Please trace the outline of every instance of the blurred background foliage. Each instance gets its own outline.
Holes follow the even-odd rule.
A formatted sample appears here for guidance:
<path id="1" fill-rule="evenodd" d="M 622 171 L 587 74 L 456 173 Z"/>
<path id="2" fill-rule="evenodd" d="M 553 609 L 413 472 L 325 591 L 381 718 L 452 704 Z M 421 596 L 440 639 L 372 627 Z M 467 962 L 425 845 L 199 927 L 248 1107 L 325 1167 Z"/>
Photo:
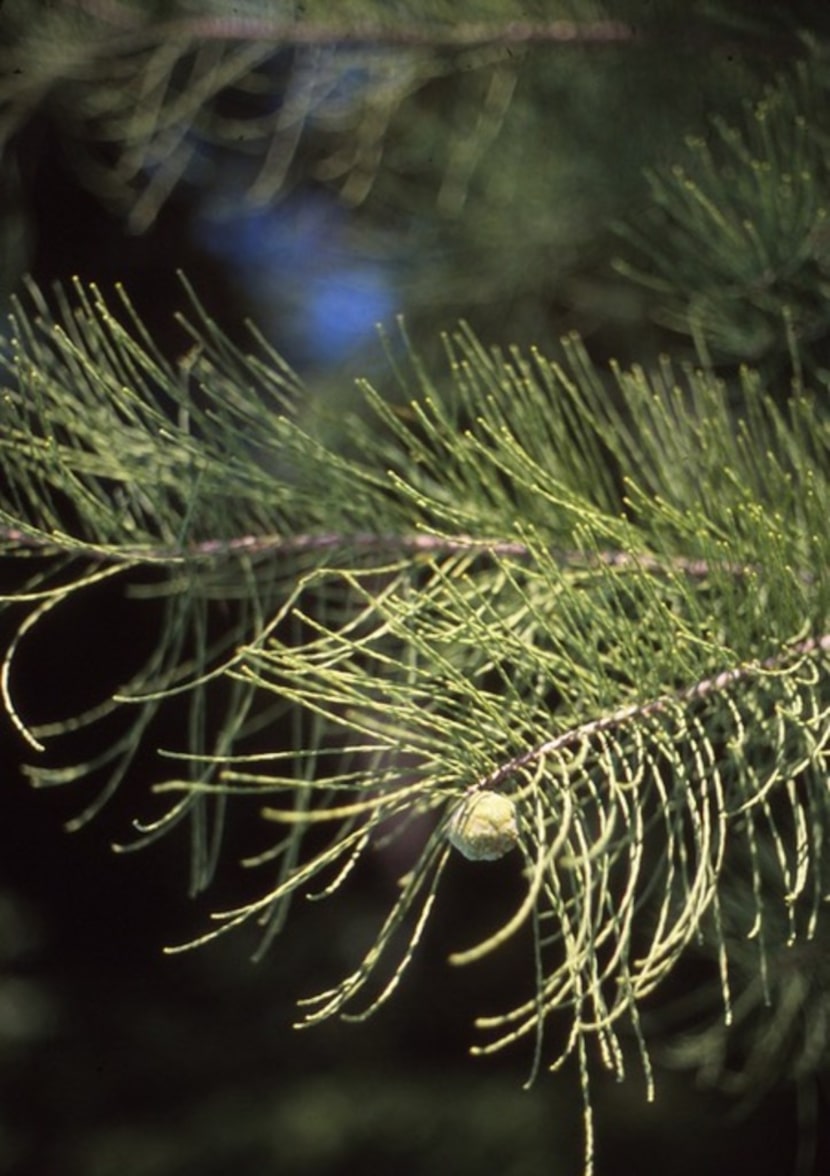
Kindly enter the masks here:
<path id="1" fill-rule="evenodd" d="M 827 20 L 821 5 L 612 0 L 396 0 L 284 0 L 6 0 L 0 4 L 0 299 L 6 304 L 28 272 L 44 290 L 75 275 L 108 288 L 121 281 L 162 349 L 175 357 L 189 344 L 172 317 L 185 300 L 175 272 L 182 268 L 221 327 L 238 336 L 249 316 L 308 381 L 310 405 L 336 421 L 357 373 L 385 379 L 375 326 L 404 315 L 411 336 L 427 356 L 461 316 L 488 342 L 554 347 L 563 332 L 579 330 L 594 356 L 648 363 L 662 350 L 686 357 L 703 344 L 726 371 L 745 360 L 783 372 L 798 338 L 815 379 L 826 388 L 827 288 Z M 464 1056 L 470 1007 L 484 1013 L 510 985 L 510 970 L 454 973 L 441 962 L 469 914 L 470 872 L 458 866 L 403 993 L 370 1027 L 332 1027 L 293 1036 L 290 998 L 346 964 L 395 879 L 391 863 L 364 872 L 335 928 L 320 910 L 297 921 L 264 963 L 247 967 L 244 935 L 192 956 L 160 959 L 160 946 L 189 934 L 200 912 L 184 899 L 184 867 L 170 846 L 115 862 L 105 843 L 124 840 L 135 794 L 126 791 L 99 823 L 68 839 L 60 823 L 79 809 L 77 798 L 32 796 L 14 767 L 21 749 L 5 726 L 0 839 L 0 1172 L 37 1176 L 146 1176 L 465 1172 L 573 1174 L 581 1165 L 580 1110 L 572 1073 L 521 1092 L 524 1058 L 472 1063 Z M 730 1119 L 720 1095 L 667 1068 L 658 1075 L 658 1102 L 647 1107 L 637 1084 L 598 1087 L 599 1172 L 690 1173 L 747 1167 L 758 1175 L 827 1170 L 820 1079 L 775 1091 L 745 1120 Z M 68 711 L 99 659 L 139 641 L 103 603 L 83 648 L 51 646 L 23 689 Z M 472 882 L 488 910 L 510 905 L 506 875 L 492 868 Z M 677 990 L 693 991 L 709 977 L 690 965 Z M 221 905 L 233 905 L 233 870 L 222 878 Z"/>

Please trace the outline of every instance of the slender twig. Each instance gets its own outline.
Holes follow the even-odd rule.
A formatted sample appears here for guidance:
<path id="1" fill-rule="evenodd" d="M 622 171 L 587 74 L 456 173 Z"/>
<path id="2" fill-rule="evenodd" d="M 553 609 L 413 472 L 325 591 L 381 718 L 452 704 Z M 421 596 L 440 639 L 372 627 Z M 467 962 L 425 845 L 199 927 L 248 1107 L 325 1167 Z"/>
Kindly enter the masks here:
<path id="1" fill-rule="evenodd" d="M 248 555 L 297 556 L 335 550 L 422 555 L 446 556 L 467 553 L 529 561 L 533 553 L 526 544 L 516 541 L 480 538 L 463 534 L 453 537 L 426 533 L 402 534 L 364 531 L 305 533 L 287 536 L 271 535 L 250 535 L 220 540 L 206 540 L 193 543 L 187 549 L 131 548 L 103 549 L 92 544 L 68 543 L 18 529 L 0 527 L 0 542 L 50 555 L 58 551 L 105 562 L 182 564 L 225 556 Z M 615 549 L 589 553 L 553 548 L 547 554 L 558 563 L 570 567 L 605 567 L 661 574 L 679 574 L 694 579 L 704 579 L 715 571 L 738 577 L 761 571 L 757 566 L 730 561 L 712 563 L 702 559 L 681 557 L 661 557 L 645 553 L 633 554 Z M 801 578 L 810 583 L 813 577 L 805 571 Z"/>
<path id="2" fill-rule="evenodd" d="M 377 44 L 434 47 L 463 47 L 494 43 L 505 44 L 544 43 L 589 45 L 633 41 L 639 34 L 631 25 L 612 20 L 579 22 L 565 20 L 537 21 L 437 23 L 423 20 L 349 23 L 277 19 L 257 16 L 207 14 L 166 21 L 147 22 L 134 10 L 114 0 L 69 0 L 70 5 L 112 27 L 133 33 L 184 37 L 202 40 L 269 40 L 292 46 L 333 45 L 373 45 Z"/>
<path id="3" fill-rule="evenodd" d="M 67 4 L 99 20 L 132 42 L 176 38 L 197 40 L 272 41 L 283 46 L 320 46 L 345 47 L 378 46 L 447 49 L 492 45 L 516 46 L 537 45 L 596 47 L 621 44 L 661 45 L 682 52 L 760 53 L 766 56 L 787 57 L 804 51 L 799 37 L 780 33 L 732 41 L 720 29 L 702 24 L 695 27 L 684 14 L 682 31 L 666 23 L 639 26 L 615 20 L 584 21 L 434 22 L 428 21 L 343 23 L 305 20 L 287 20 L 239 15 L 199 15 L 166 21 L 146 21 L 133 9 L 114 0 L 63 0 Z"/>
<path id="4" fill-rule="evenodd" d="M 678 692 L 664 694 L 640 704 L 633 704 L 567 730 L 509 759 L 470 786 L 469 792 L 499 788 L 515 773 L 564 749 L 598 734 L 665 711 L 671 706 L 689 703 L 726 690 L 732 686 L 762 673 L 777 670 L 794 658 L 822 654 L 830 654 L 830 633 L 788 646 L 782 653 L 758 662 L 744 664 L 703 679 Z"/>

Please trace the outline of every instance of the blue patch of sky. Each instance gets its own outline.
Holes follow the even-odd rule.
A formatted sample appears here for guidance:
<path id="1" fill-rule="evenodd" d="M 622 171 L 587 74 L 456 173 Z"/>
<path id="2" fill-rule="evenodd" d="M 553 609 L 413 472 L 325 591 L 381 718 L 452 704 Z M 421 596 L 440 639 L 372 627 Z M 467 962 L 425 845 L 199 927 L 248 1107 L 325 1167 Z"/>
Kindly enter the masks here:
<path id="1" fill-rule="evenodd" d="M 320 191 L 295 190 L 291 195 L 267 207 L 253 207 L 244 200 L 225 202 L 218 209 L 205 199 L 192 220 L 196 244 L 225 265 L 265 335 L 298 368 L 321 369 L 344 361 L 377 337 L 377 324 L 389 322 L 400 308 L 396 258 L 379 248 L 369 252 L 364 236 L 359 247 L 353 243 L 349 228 L 349 213 L 334 196 Z"/>
<path id="2" fill-rule="evenodd" d="M 258 162 L 227 147 L 200 141 L 196 132 L 187 178 L 194 192 L 192 234 L 195 245 L 224 265 L 246 309 L 276 348 L 298 369 L 321 369 L 343 362 L 377 339 L 377 324 L 388 323 L 401 309 L 402 279 L 411 247 L 405 235 L 396 241 L 387 230 L 374 230 L 338 200 L 336 194 L 318 186 L 299 186 L 266 205 L 254 205 L 247 197 L 251 177 L 256 175 Z M 279 53 L 261 69 L 273 73 L 273 84 L 256 97 L 263 111 L 271 112 L 284 101 L 291 105 L 304 93 L 305 118 L 313 125 L 348 121 L 371 87 L 381 84 L 393 61 L 387 53 L 338 47 L 315 48 L 294 55 L 289 61 Z"/>

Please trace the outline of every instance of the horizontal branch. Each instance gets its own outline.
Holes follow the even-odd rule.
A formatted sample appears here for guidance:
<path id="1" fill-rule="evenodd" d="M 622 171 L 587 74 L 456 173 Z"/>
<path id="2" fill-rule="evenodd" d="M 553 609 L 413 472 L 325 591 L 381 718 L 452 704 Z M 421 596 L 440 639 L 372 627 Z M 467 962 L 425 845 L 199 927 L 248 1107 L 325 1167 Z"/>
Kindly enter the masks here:
<path id="1" fill-rule="evenodd" d="M 349 46 L 372 45 L 443 47 L 465 47 L 486 44 L 514 44 L 539 43 L 593 45 L 632 41 L 639 36 L 633 26 L 613 20 L 579 22 L 566 20 L 536 21 L 436 23 L 425 20 L 341 23 L 337 21 L 290 20 L 238 15 L 204 15 L 156 22 L 152 27 L 133 9 L 114 0 L 69 0 L 70 5 L 116 29 L 140 34 L 153 32 L 153 36 L 182 36 L 204 40 L 233 40 L 272 41 L 297 47 L 321 45 Z"/>
<path id="2" fill-rule="evenodd" d="M 74 542 L 70 544 L 16 528 L 0 527 L 0 542 L 49 555 L 54 553 L 75 554 L 100 562 L 180 564 L 226 556 L 249 555 L 295 556 L 333 551 L 376 553 L 386 558 L 391 554 L 433 555 L 437 557 L 468 553 L 530 561 L 532 554 L 530 548 L 522 542 L 498 539 L 482 539 L 463 534 L 453 537 L 426 533 L 404 534 L 365 531 L 305 533 L 287 536 L 273 535 L 250 535 L 220 540 L 202 540 L 182 549 L 127 547 L 103 550 L 95 545 Z M 758 566 L 729 561 L 713 563 L 702 559 L 681 557 L 660 557 L 646 553 L 633 554 L 616 549 L 589 553 L 553 548 L 546 554 L 565 567 L 605 567 L 661 574 L 678 574 L 701 580 L 715 571 L 735 576 L 743 576 L 762 571 Z M 810 573 L 800 575 L 807 582 L 813 581 Z"/>
<path id="3" fill-rule="evenodd" d="M 525 768 L 537 764 L 547 757 L 600 733 L 623 726 L 627 723 L 662 713 L 672 706 L 689 703 L 726 690 L 737 683 L 750 679 L 761 673 L 778 669 L 794 658 L 819 654 L 830 654 L 830 633 L 807 639 L 787 647 L 783 652 L 760 662 L 744 664 L 703 679 L 680 691 L 663 695 L 640 704 L 633 704 L 596 719 L 569 729 L 509 759 L 470 786 L 468 792 L 499 789 L 512 775 Z"/>
<path id="4" fill-rule="evenodd" d="M 423 20 L 349 23 L 276 19 L 267 17 L 236 15 L 207 15 L 149 22 L 134 9 L 115 0 L 63 0 L 67 4 L 108 25 L 112 31 L 133 43 L 180 38 L 194 40 L 262 41 L 290 47 L 367 47 L 376 46 L 448 49 L 492 45 L 516 46 L 545 44 L 559 47 L 649 44 L 682 52 L 759 53 L 766 57 L 789 57 L 804 52 L 801 38 L 778 31 L 771 36 L 749 34 L 738 40 L 726 37 L 720 29 L 695 22 L 684 15 L 681 24 L 635 25 L 616 20 L 576 21 L 571 20 L 488 22 L 473 21 L 433 22 Z"/>

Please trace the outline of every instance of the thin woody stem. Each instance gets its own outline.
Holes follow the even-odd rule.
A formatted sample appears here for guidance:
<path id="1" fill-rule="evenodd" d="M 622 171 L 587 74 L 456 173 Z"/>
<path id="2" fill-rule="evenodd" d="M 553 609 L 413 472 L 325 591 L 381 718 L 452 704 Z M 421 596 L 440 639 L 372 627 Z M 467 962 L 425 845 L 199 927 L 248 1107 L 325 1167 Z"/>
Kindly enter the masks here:
<path id="1" fill-rule="evenodd" d="M 237 15 L 209 15 L 147 22 L 133 9 L 114 0 L 69 0 L 70 5 L 120 31 L 136 33 L 162 32 L 167 36 L 182 36 L 204 40 L 230 40 L 273 41 L 292 46 L 335 45 L 390 45 L 436 47 L 461 47 L 485 44 L 509 44 L 542 43 L 590 45 L 632 41 L 639 36 L 633 27 L 620 21 L 608 20 L 581 22 L 564 20 L 538 21 L 434 23 L 423 19 L 409 22 L 354 22 L 349 24 Z"/>
<path id="2" fill-rule="evenodd" d="M 703 679 L 680 691 L 659 696 L 644 703 L 631 705 L 572 728 L 509 759 L 470 786 L 469 792 L 499 788 L 515 773 L 563 749 L 603 732 L 665 711 L 669 706 L 688 703 L 725 690 L 736 684 L 766 671 L 776 670 L 795 657 L 830 654 L 830 633 L 818 637 L 806 639 L 788 647 L 781 653 L 760 662 L 743 664 Z"/>
<path id="3" fill-rule="evenodd" d="M 532 553 L 526 544 L 516 541 L 480 538 L 463 534 L 453 537 L 426 533 L 402 534 L 364 531 L 305 533 L 287 536 L 273 535 L 251 535 L 219 540 L 204 540 L 192 544 L 185 549 L 124 548 L 108 550 L 81 543 L 64 543 L 16 528 L 0 527 L 0 542 L 49 554 L 59 552 L 84 556 L 103 562 L 181 563 L 239 555 L 269 555 L 294 556 L 334 550 L 376 552 L 385 556 L 391 553 L 444 556 L 466 553 L 529 560 Z M 675 573 L 702 580 L 715 570 L 736 576 L 743 576 L 761 570 L 753 565 L 725 561 L 714 564 L 702 559 L 681 557 L 660 557 L 645 553 L 633 554 L 617 550 L 584 553 L 573 550 L 550 549 L 549 556 L 567 567 L 605 567 L 645 571 L 654 574 Z M 808 581 L 813 578 L 805 572 L 803 578 Z"/>
<path id="4" fill-rule="evenodd" d="M 198 15 L 176 19 L 147 21 L 133 8 L 113 0 L 63 0 L 67 4 L 108 25 L 114 34 L 136 43 L 174 37 L 194 40 L 263 41 L 297 48 L 316 46 L 349 47 L 376 46 L 448 49 L 492 45 L 516 46 L 537 45 L 596 47 L 619 44 L 662 44 L 681 51 L 753 53 L 776 57 L 788 57 L 803 51 L 799 38 L 779 33 L 774 38 L 762 36 L 733 43 L 720 29 L 694 25 L 686 16 L 681 30 L 667 25 L 638 26 L 615 20 L 579 21 L 439 22 L 428 21 L 343 23 L 237 15 Z"/>

